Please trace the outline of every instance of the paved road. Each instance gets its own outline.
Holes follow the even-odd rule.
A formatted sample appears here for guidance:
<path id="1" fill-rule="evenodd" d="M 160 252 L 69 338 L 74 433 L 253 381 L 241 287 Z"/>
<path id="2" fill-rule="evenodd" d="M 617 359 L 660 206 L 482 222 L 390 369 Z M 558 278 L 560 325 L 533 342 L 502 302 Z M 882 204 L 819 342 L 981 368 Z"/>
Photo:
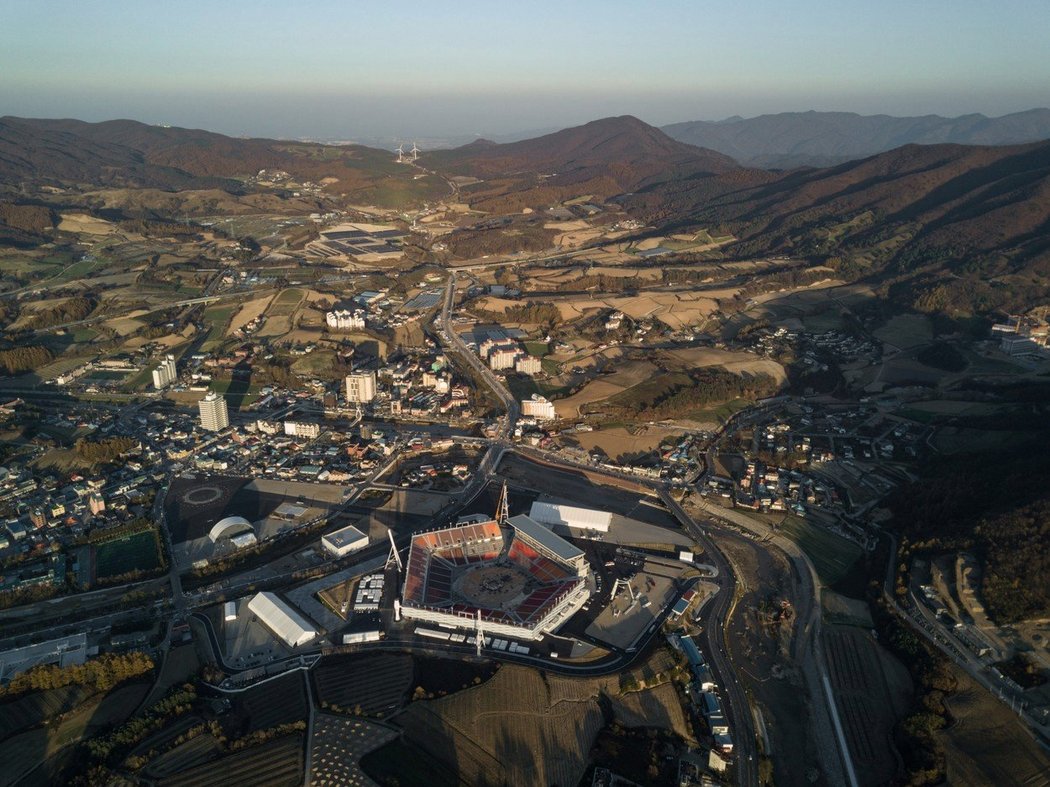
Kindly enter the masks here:
<path id="1" fill-rule="evenodd" d="M 708 561 L 718 569 L 721 588 L 713 600 L 704 609 L 705 621 L 702 636 L 718 685 L 722 688 L 724 701 L 735 746 L 738 783 L 742 785 L 758 785 L 756 732 L 749 702 L 731 664 L 725 639 L 728 618 L 735 601 L 737 582 L 729 563 L 700 526 L 666 490 L 660 490 L 660 498 L 692 538 L 704 548 Z"/>
<path id="2" fill-rule="evenodd" d="M 520 413 L 519 403 L 506 388 L 503 383 L 481 360 L 479 356 L 472 352 L 455 330 L 451 320 L 451 312 L 455 297 L 456 273 L 452 271 L 447 284 L 445 298 L 440 317 L 441 334 L 446 347 L 461 357 L 492 390 L 505 406 L 506 414 L 500 432 L 500 437 L 505 440 L 512 434 Z"/>

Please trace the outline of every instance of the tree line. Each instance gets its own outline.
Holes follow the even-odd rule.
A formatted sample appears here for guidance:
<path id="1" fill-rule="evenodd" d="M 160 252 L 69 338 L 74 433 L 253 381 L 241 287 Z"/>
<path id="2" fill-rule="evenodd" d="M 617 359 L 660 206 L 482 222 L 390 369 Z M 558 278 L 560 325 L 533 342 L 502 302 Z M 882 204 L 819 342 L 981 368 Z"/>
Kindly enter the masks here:
<path id="1" fill-rule="evenodd" d="M 88 440 L 84 438 L 78 439 L 74 445 L 74 452 L 77 458 L 92 465 L 106 464 L 117 459 L 122 455 L 134 449 L 139 443 L 132 438 L 124 437 L 111 437 L 96 441 Z"/>
<path id="2" fill-rule="evenodd" d="M 30 692 L 48 690 L 73 685 L 87 687 L 100 692 L 108 691 L 123 682 L 147 674 L 153 670 L 154 662 L 147 654 L 138 651 L 121 654 L 103 654 L 82 664 L 75 664 L 62 667 L 52 664 L 39 665 L 14 676 L 6 686 L 0 686 L 0 698 L 11 698 Z"/>
<path id="3" fill-rule="evenodd" d="M 5 350 L 0 350 L 0 365 L 8 375 L 14 375 L 35 370 L 51 362 L 54 357 L 50 350 L 43 346 L 35 345 L 12 348 Z"/>

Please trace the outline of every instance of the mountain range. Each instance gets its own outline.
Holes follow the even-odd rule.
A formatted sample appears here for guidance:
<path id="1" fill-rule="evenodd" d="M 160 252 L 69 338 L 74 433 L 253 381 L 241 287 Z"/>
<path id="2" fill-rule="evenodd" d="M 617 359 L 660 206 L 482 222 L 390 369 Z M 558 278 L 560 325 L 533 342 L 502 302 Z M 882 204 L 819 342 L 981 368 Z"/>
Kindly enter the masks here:
<path id="1" fill-rule="evenodd" d="M 0 119 L 0 195 L 6 186 L 9 200 L 57 209 L 78 205 L 74 195 L 89 189 L 141 189 L 144 196 L 190 189 L 246 194 L 240 202 L 279 198 L 247 177 L 261 169 L 280 168 L 300 179 L 324 180 L 330 197 L 396 205 L 449 195 L 447 179 L 460 182 L 458 199 L 491 214 L 537 211 L 585 194 L 596 200 L 614 200 L 653 227 L 652 234 L 707 228 L 739 239 L 719 252 L 731 257 L 784 253 L 828 262 L 845 278 L 865 278 L 898 288 L 910 305 L 925 304 L 959 312 L 1014 307 L 1017 301 L 1050 300 L 1050 142 L 1003 146 L 916 143 L 831 167 L 783 172 L 741 166 L 725 154 L 679 141 L 631 116 L 601 119 L 533 139 L 501 144 L 480 140 L 456 149 L 425 154 L 418 163 L 432 174 L 394 162 L 391 153 L 370 148 L 231 138 L 202 131 L 148 126 L 130 121 L 90 124 L 73 121 Z M 34 225 L 48 215 L 0 210 L 0 224 L 14 225 L 18 216 L 18 242 L 31 242 Z M 66 188 L 62 197 L 43 198 L 39 185 Z M 130 191 L 122 204 L 134 204 L 136 192 Z M 286 203 L 285 210 L 317 210 Z"/>
<path id="2" fill-rule="evenodd" d="M 750 118 L 733 117 L 719 121 L 690 121 L 665 126 L 661 129 L 675 140 L 721 152 L 750 167 L 787 169 L 804 166 L 828 166 L 890 150 L 908 144 L 935 144 L 1000 145 L 1026 143 L 1050 138 L 1050 109 L 1034 109 L 994 118 L 975 113 L 953 118 L 932 115 L 914 117 L 868 116 L 843 112 L 802 112 L 771 114 Z"/>

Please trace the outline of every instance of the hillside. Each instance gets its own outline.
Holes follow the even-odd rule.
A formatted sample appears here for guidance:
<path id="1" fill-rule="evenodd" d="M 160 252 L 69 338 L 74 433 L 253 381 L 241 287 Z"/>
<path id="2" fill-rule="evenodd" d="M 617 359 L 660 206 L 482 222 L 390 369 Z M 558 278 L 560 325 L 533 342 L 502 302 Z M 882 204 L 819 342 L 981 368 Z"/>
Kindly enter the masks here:
<path id="1" fill-rule="evenodd" d="M 748 166 L 785 169 L 803 166 L 828 166 L 886 151 L 909 144 L 933 144 L 1002 145 L 1026 143 L 1050 138 L 1050 109 L 1034 109 L 995 118 L 974 114 L 952 118 L 930 115 L 917 117 L 869 116 L 843 112 L 805 112 L 770 114 L 747 119 L 735 117 L 720 121 L 696 121 L 677 123 L 662 127 L 663 131 L 676 140 L 721 152 Z"/>
<path id="2" fill-rule="evenodd" d="M 886 153 L 826 169 L 777 174 L 746 169 L 702 180 L 670 182 L 628 199 L 625 206 L 666 230 L 685 226 L 716 227 L 741 239 L 726 251 L 731 255 L 790 254 L 828 259 L 847 279 L 876 275 L 891 283 L 910 282 L 902 294 L 920 309 L 969 312 L 1039 303 L 1050 297 L 1050 141 L 1021 146 L 987 147 L 949 145 L 907 146 Z"/>
<path id="3" fill-rule="evenodd" d="M 494 182 L 477 191 L 484 196 L 501 192 L 539 190 L 534 196 L 540 203 L 550 194 L 556 197 L 588 192 L 605 198 L 664 182 L 728 172 L 738 168 L 728 156 L 673 140 L 661 131 L 629 115 L 603 119 L 535 138 L 503 144 L 481 139 L 459 148 L 425 154 L 421 164 L 451 174 L 470 176 Z"/>
<path id="4" fill-rule="evenodd" d="M 390 153 L 360 146 L 336 146 L 263 139 L 239 139 L 199 130 L 154 126 L 128 120 L 88 123 L 75 120 L 48 120 L 0 117 L 0 185 L 56 186 L 80 188 L 151 188 L 173 191 L 192 189 L 219 189 L 236 194 L 248 190 L 243 181 L 263 169 L 286 171 L 298 182 L 335 178 L 325 184 L 330 192 L 358 193 L 366 200 L 378 189 L 394 184 L 397 191 L 426 195 L 435 184 L 413 180 L 413 172 L 395 163 Z"/>

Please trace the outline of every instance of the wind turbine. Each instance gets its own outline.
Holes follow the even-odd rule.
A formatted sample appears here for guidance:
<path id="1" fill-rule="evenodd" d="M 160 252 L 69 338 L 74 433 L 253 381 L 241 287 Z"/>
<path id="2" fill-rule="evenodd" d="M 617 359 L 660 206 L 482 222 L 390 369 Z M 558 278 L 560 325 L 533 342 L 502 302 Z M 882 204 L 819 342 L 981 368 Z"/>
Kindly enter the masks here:
<path id="1" fill-rule="evenodd" d="M 412 156 L 412 160 L 413 162 L 417 160 L 418 156 L 421 152 L 416 145 L 414 141 L 412 149 L 410 152 Z"/>
<path id="2" fill-rule="evenodd" d="M 396 151 L 398 156 L 397 161 L 399 163 L 403 163 L 403 157 L 404 153 L 403 148 L 403 144 L 398 147 Z"/>

